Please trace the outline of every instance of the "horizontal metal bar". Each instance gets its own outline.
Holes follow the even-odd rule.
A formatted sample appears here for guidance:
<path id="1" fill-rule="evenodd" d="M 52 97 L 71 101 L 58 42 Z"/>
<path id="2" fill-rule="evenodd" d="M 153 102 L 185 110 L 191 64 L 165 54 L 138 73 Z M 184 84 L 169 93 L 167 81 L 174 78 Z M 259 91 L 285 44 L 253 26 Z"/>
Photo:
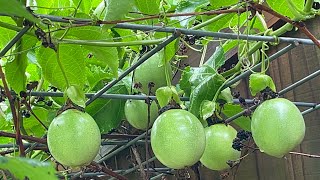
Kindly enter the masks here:
<path id="1" fill-rule="evenodd" d="M 127 69 L 116 79 L 112 81 L 105 86 L 96 93 L 88 100 L 87 99 L 86 105 L 88 105 L 90 104 L 96 99 L 102 95 L 109 89 L 120 81 L 126 76 L 147 60 L 153 55 L 162 49 L 171 42 L 173 41 L 180 36 L 180 33 L 176 31 L 175 31 L 172 36 L 168 38 L 150 51 L 142 56 L 139 60 Z"/>
<path id="2" fill-rule="evenodd" d="M 282 37 L 266 36 L 248 35 L 233 33 L 213 32 L 201 30 L 194 30 L 182 28 L 167 27 L 161 26 L 144 25 L 138 24 L 123 23 L 119 23 L 114 26 L 114 28 L 129 29 L 133 30 L 150 31 L 173 33 L 178 30 L 183 34 L 188 35 L 194 35 L 202 37 L 211 37 L 227 39 L 236 39 L 256 41 L 276 42 L 285 43 L 297 43 L 309 45 L 314 45 L 313 41 L 309 39 L 300 38 Z M 55 16 L 49 15 L 37 14 L 36 16 L 49 19 L 52 21 L 59 22 L 70 23 L 70 20 L 74 24 L 87 24 L 95 22 L 90 19 L 83 19 L 67 17 Z M 91 24 L 94 25 L 101 25 L 99 24 Z"/>
<path id="3" fill-rule="evenodd" d="M 156 100 L 156 96 L 137 95 L 116 94 L 104 94 L 99 97 L 99 98 L 108 99 L 125 99 L 140 100 L 144 100 L 149 99 Z M 32 96 L 42 96 L 59 97 L 63 97 L 63 93 L 61 92 L 44 92 L 34 91 L 29 94 Z M 317 103 L 301 102 L 293 102 L 298 106 L 309 107 L 313 107 L 317 105 Z M 246 103 L 249 104 L 253 104 L 255 100 L 251 99 L 245 99 Z M 88 98 L 92 97 L 95 94 L 93 93 L 87 93 L 84 95 Z M 189 101 L 189 97 L 180 97 L 181 101 Z M 239 104 L 240 103 L 238 99 L 233 99 L 233 102 L 237 104 Z"/>
<path id="4" fill-rule="evenodd" d="M 320 104 L 316 105 L 315 107 L 311 108 L 308 109 L 302 112 L 302 115 L 305 115 L 314 111 L 320 109 Z"/>

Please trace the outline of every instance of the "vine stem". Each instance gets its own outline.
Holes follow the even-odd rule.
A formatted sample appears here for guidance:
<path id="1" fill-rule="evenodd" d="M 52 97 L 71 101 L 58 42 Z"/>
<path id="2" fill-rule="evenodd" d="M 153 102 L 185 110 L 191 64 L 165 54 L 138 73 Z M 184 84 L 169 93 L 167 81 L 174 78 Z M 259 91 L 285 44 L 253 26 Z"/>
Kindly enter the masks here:
<path id="1" fill-rule="evenodd" d="M 165 39 L 147 40 L 134 41 L 124 42 L 111 42 L 92 40 L 82 40 L 68 39 L 64 39 L 62 40 L 58 40 L 59 44 L 70 44 L 85 45 L 89 46 L 108 47 L 118 47 L 127 46 L 144 45 L 153 45 L 161 43 Z"/>
<path id="2" fill-rule="evenodd" d="M 21 139 L 22 139 L 35 142 L 43 144 L 46 144 L 47 143 L 46 139 L 34 137 L 32 136 L 21 135 Z M 4 131 L 0 131 L 0 136 L 3 137 L 15 138 L 17 136 L 13 133 L 5 132 Z"/>
<path id="3" fill-rule="evenodd" d="M 307 0 L 304 6 L 303 11 L 307 13 L 310 13 L 312 6 L 314 2 L 314 0 Z"/>
<path id="4" fill-rule="evenodd" d="M 58 64 L 62 73 L 66 83 L 66 87 L 69 87 L 70 85 L 66 75 L 66 73 L 60 60 L 59 52 L 60 48 L 59 49 L 60 45 L 58 43 L 57 46 L 57 50 L 56 55 Z"/>
<path id="5" fill-rule="evenodd" d="M 24 157 L 25 156 L 24 147 L 22 141 L 20 129 L 20 123 L 17 115 L 17 111 L 16 110 L 14 101 L 15 101 L 12 95 L 11 94 L 7 84 L 5 76 L 3 72 L 2 66 L 0 66 L 0 74 L 4 88 L 5 93 L 9 101 L 10 106 L 14 122 L 14 126 L 16 133 L 15 137 L 17 141 L 17 145 L 19 146 L 20 156 Z"/>

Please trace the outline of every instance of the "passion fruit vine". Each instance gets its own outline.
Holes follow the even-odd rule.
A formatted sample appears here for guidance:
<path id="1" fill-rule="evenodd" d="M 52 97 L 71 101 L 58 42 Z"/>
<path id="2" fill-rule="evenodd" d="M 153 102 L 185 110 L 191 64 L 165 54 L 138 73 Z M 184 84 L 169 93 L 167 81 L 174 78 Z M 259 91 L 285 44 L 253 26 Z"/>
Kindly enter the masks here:
<path id="1" fill-rule="evenodd" d="M 298 145 L 300 144 L 304 137 L 305 133 L 305 123 L 303 117 L 300 112 L 298 108 L 290 101 L 286 99 L 282 98 L 278 98 L 274 99 L 268 100 L 259 105 L 253 114 L 252 119 L 251 125 L 252 135 L 255 142 L 260 149 L 260 151 L 275 157 L 281 158 L 282 157 Z"/>
<path id="2" fill-rule="evenodd" d="M 192 114 L 186 110 L 178 109 L 171 109 L 161 114 L 156 120 L 153 125 L 151 132 L 151 145 L 154 153 L 157 158 L 161 163 L 170 168 L 176 169 L 180 169 L 195 164 L 200 158 L 204 151 L 205 147 L 205 136 L 204 129 L 202 125 L 198 119 Z"/>
<path id="3" fill-rule="evenodd" d="M 47 137 L 47 141 L 49 150 L 52 156 L 60 163 L 64 165 L 74 167 L 78 167 L 90 164 L 97 154 L 99 150 L 101 141 L 101 136 L 100 131 L 96 123 L 92 117 L 88 114 L 75 109 L 68 109 L 53 119 L 49 127 Z"/>

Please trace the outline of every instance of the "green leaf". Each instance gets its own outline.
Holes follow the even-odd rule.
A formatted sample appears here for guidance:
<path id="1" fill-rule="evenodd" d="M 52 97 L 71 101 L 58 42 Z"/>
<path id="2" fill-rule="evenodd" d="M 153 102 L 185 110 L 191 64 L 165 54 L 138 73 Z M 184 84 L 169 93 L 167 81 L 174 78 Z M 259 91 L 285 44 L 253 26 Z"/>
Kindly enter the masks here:
<path id="1" fill-rule="evenodd" d="M 193 86 L 197 86 L 201 83 L 208 77 L 214 74 L 218 74 L 217 73 L 214 69 L 207 65 L 204 65 L 198 68 L 198 67 L 191 68 L 193 69 L 192 74 L 189 80 L 192 85 Z"/>
<path id="2" fill-rule="evenodd" d="M 33 159 L 29 159 L 16 157 L 0 157 L 0 169 L 6 170 L 10 172 L 15 178 L 20 179 L 28 179 L 33 180 L 37 179 L 56 180 L 58 179 L 55 174 L 56 172 L 52 165 L 50 163 L 37 161 Z"/>
<path id="3" fill-rule="evenodd" d="M 203 28 L 208 31 L 217 32 L 221 30 L 222 29 L 229 27 L 230 22 L 234 16 L 234 14 L 230 13 L 232 14 L 227 14 L 223 17 L 221 19 L 217 20 L 213 23 L 210 24 L 205 27 Z M 202 20 L 205 21 L 206 21 L 216 16 L 201 16 Z"/>
<path id="4" fill-rule="evenodd" d="M 294 18 L 296 13 L 292 12 L 296 10 L 291 10 L 289 6 L 288 1 L 291 1 L 298 9 L 302 10 L 304 6 L 304 1 L 298 0 L 266 0 L 267 3 L 269 7 L 270 7 L 275 11 L 281 14 L 290 18 Z"/>
<path id="5" fill-rule="evenodd" d="M 197 12 L 202 6 L 206 6 L 208 4 L 208 0 L 190 0 L 186 1 L 182 0 L 184 1 L 179 1 L 181 2 L 177 5 L 175 13 L 186 13 Z M 177 17 L 171 18 L 177 20 L 180 22 L 181 26 L 185 27 L 189 27 L 191 24 L 191 22 L 197 17 L 178 16 L 180 17 Z"/>
<path id="6" fill-rule="evenodd" d="M 36 117 L 31 114 L 32 115 L 28 118 L 23 117 L 23 126 L 29 135 L 32 135 L 37 137 L 41 137 L 45 132 L 46 131 L 44 127 L 40 124 L 36 118 Z M 40 107 L 33 107 L 32 110 L 34 113 L 41 121 L 43 123 L 48 127 L 50 124 L 50 120 L 48 119 L 48 115 L 49 111 L 47 109 Z"/>
<path id="7" fill-rule="evenodd" d="M 72 85 L 67 88 L 66 93 L 67 97 L 70 98 L 71 101 L 77 105 L 83 107 L 85 107 L 85 104 L 86 100 L 84 90 L 83 92 L 82 88 L 75 86 Z"/>
<path id="8" fill-rule="evenodd" d="M 190 98 L 190 109 L 189 111 L 199 118 L 200 112 L 201 103 L 205 100 L 212 100 L 214 97 L 219 88 L 223 83 L 224 82 L 224 78 L 220 75 L 218 74 L 214 74 L 208 77 L 196 87 L 195 88 L 192 92 Z"/>
<path id="9" fill-rule="evenodd" d="M 222 112 L 222 113 L 228 117 L 231 117 L 243 111 L 244 110 L 240 105 L 230 104 L 225 104 L 223 109 Z M 235 120 L 231 122 L 234 123 L 241 128 L 247 131 L 251 131 L 251 121 L 249 117 L 246 117 L 242 116 L 238 118 Z"/>
<path id="10" fill-rule="evenodd" d="M 97 84 L 103 80 L 108 80 L 112 79 L 113 75 L 101 69 L 101 67 L 97 66 L 93 66 L 89 68 L 87 66 L 86 70 L 86 74 L 89 87 L 88 91 L 91 91 Z"/>
<path id="11" fill-rule="evenodd" d="M 105 10 L 106 12 L 103 19 L 105 21 L 109 21 L 120 20 L 124 19 L 125 15 L 128 14 L 133 7 L 134 5 L 134 0 L 120 0 L 122 1 L 116 0 L 104 0 L 106 7 L 105 5 Z M 115 25 L 104 25 L 104 28 L 110 28 L 114 26 Z"/>
<path id="12" fill-rule="evenodd" d="M 273 91 L 276 92 L 276 88 L 274 83 L 271 77 L 267 75 L 258 73 L 253 73 L 255 74 L 251 74 L 249 78 L 249 85 L 251 93 L 254 96 L 259 92 L 263 90 L 268 87 Z"/>
<path id="13" fill-rule="evenodd" d="M 118 76 L 118 70 L 119 64 L 118 53 L 117 48 L 113 47 L 99 47 L 93 46 L 83 45 L 81 46 L 90 52 L 93 56 L 92 58 L 87 59 L 87 63 L 98 65 L 105 69 L 106 66 L 110 67 L 111 70 L 115 78 L 116 77 Z M 66 38 L 78 39 L 85 40 L 99 40 L 112 41 L 112 36 L 108 33 L 102 30 L 101 28 L 97 27 L 79 27 L 77 28 L 72 28 L 65 37 Z M 59 36 L 58 37 L 62 35 L 61 33 L 56 33 L 55 36 Z"/>
<path id="14" fill-rule="evenodd" d="M 231 91 L 231 90 L 228 86 L 227 88 L 221 91 L 219 95 L 218 99 L 222 99 L 226 101 L 228 103 L 233 103 L 233 97 Z"/>
<path id="15" fill-rule="evenodd" d="M 158 101 L 161 108 L 165 106 L 171 101 L 172 97 L 172 91 L 170 87 L 166 86 L 167 87 L 161 87 L 156 90 L 156 97 Z"/>
<path id="16" fill-rule="evenodd" d="M 66 77 L 70 85 L 76 85 L 80 87 L 83 87 L 86 81 L 86 73 L 84 73 L 85 67 L 85 61 L 84 63 L 85 56 L 81 47 L 77 45 L 67 45 L 61 44 L 63 45 L 59 45 L 59 58 L 65 74 L 65 78 L 63 72 L 58 63 L 57 59 L 57 55 L 55 51 L 51 49 L 42 47 L 37 51 L 38 63 L 40 64 L 44 78 L 50 82 L 54 86 L 63 90 L 67 89 L 67 84 L 65 79 Z"/>
<path id="17" fill-rule="evenodd" d="M 22 51 L 23 53 L 16 55 L 14 60 L 7 62 L 6 66 L 5 67 L 6 78 L 8 82 L 8 83 L 13 90 L 18 93 L 25 90 L 26 84 L 26 80 L 27 78 L 25 73 L 28 65 L 27 53 L 28 52 L 23 52 L 29 49 L 35 45 L 38 41 L 35 37 L 29 36 L 24 36 L 16 48 L 14 52 L 20 52 Z"/>
<path id="18" fill-rule="evenodd" d="M 30 21 L 38 23 L 41 22 L 31 14 L 18 0 L 9 0 L 11 1 L 5 0 L 0 0 L 0 13 L 3 14 L 11 16 L 23 17 L 29 20 Z"/>
<path id="19" fill-rule="evenodd" d="M 126 100 L 114 99 L 98 99 L 86 107 L 86 112 L 88 112 L 95 120 L 98 125 L 101 132 L 102 133 L 106 133 L 113 129 L 118 127 L 121 121 L 124 116 L 124 107 Z M 128 92 L 126 86 L 122 83 L 114 86 L 105 93 L 108 94 L 128 94 Z"/>
<path id="20" fill-rule="evenodd" d="M 204 120 L 205 120 L 213 115 L 214 111 L 215 111 L 216 103 L 208 100 L 204 100 L 201 104 L 200 111 L 200 117 Z"/>
<path id="21" fill-rule="evenodd" d="M 16 33 L 15 31 L 11 30 L 5 28 L 0 26 L 0 35 L 1 33 L 0 40 L 0 49 L 4 48 L 5 44 L 6 46 L 8 42 L 13 38 Z M 9 17 L 0 17 L 0 21 L 6 23 L 14 25 L 16 25 L 16 23 Z"/>
<path id="22" fill-rule="evenodd" d="M 183 71 L 181 77 L 179 81 L 180 87 L 183 90 L 185 94 L 185 96 L 189 97 L 191 93 L 192 85 L 189 80 L 191 77 L 193 73 L 193 71 L 190 66 L 187 66 Z"/>
<path id="23" fill-rule="evenodd" d="M 81 12 L 88 14 L 90 12 L 91 4 L 91 0 L 73 0 L 72 1 L 75 7 L 77 7 L 80 1 L 81 1 L 80 7 L 79 8 Z"/>
<path id="24" fill-rule="evenodd" d="M 224 66 L 225 61 L 225 57 L 223 49 L 221 46 L 217 46 L 215 51 L 211 57 L 203 64 L 206 65 L 207 65 L 212 68 L 216 70 L 218 70 L 223 64 Z"/>
<path id="25" fill-rule="evenodd" d="M 213 8 L 214 6 L 214 9 L 228 6 L 234 5 L 238 3 L 238 0 L 209 0 L 210 3 Z"/>
<path id="26" fill-rule="evenodd" d="M 154 15 L 160 13 L 160 0 L 151 0 L 153 1 L 147 0 L 135 0 L 135 4 L 139 11 L 146 14 L 150 15 Z"/>

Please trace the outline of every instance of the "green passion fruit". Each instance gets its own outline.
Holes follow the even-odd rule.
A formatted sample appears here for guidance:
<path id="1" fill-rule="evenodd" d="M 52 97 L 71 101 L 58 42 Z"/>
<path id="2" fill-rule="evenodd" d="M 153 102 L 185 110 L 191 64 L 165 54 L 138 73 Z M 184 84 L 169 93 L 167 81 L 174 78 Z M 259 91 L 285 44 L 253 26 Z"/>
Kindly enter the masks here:
<path id="1" fill-rule="evenodd" d="M 141 83 L 141 92 L 145 94 L 148 94 L 148 85 L 150 82 L 154 82 L 154 87 L 153 87 L 151 92 L 154 93 L 159 88 L 167 85 L 165 71 L 165 67 L 168 68 L 169 76 L 170 79 L 172 75 L 171 72 L 172 72 L 171 67 L 169 63 L 164 64 L 166 65 L 162 65 L 161 61 L 163 60 L 163 56 L 159 53 L 156 53 L 147 60 L 136 69 L 134 73 L 134 82 L 137 83 Z"/>
<path id="2" fill-rule="evenodd" d="M 96 123 L 92 117 L 88 114 L 74 109 L 68 109 L 53 119 L 49 127 L 47 137 L 47 141 L 49 150 L 53 157 L 60 163 L 67 166 L 76 167 L 82 166 L 90 164 L 97 154 L 99 150 L 101 141 L 101 135 L 98 127 Z"/>
<path id="3" fill-rule="evenodd" d="M 176 169 L 180 169 L 194 164 L 199 160 L 202 155 L 204 151 L 205 145 L 205 134 L 204 129 L 202 125 L 198 119 L 191 113 L 185 110 L 179 109 L 171 109 L 161 114 L 156 120 L 153 125 L 151 132 L 151 145 L 154 153 L 157 158 L 161 163 L 170 168 Z"/>
<path id="4" fill-rule="evenodd" d="M 206 140 L 206 145 L 205 150 L 200 160 L 201 163 L 208 168 L 212 170 L 223 170 L 231 167 L 226 163 L 230 160 L 234 161 L 239 159 L 241 155 L 241 152 L 236 150 L 232 148 L 233 141 L 236 137 L 237 136 L 237 132 L 232 126 L 223 124 L 216 124 L 209 127 L 205 128 Z"/>
<path id="5" fill-rule="evenodd" d="M 124 110 L 126 119 L 131 125 L 137 129 L 144 130 L 147 128 L 148 124 L 148 106 L 144 100 L 127 100 L 125 104 L 125 108 Z M 150 106 L 150 128 L 158 115 L 158 109 L 157 105 L 155 101 L 152 101 L 151 105 Z"/>
<path id="6" fill-rule="evenodd" d="M 300 111 L 292 102 L 286 99 L 282 98 L 273 99 L 267 100 L 258 106 L 254 113 L 253 113 L 251 125 L 252 135 L 255 142 L 260 149 L 260 151 L 272 156 L 280 158 L 282 157 L 301 143 L 304 137 L 305 133 L 305 123 Z"/>

